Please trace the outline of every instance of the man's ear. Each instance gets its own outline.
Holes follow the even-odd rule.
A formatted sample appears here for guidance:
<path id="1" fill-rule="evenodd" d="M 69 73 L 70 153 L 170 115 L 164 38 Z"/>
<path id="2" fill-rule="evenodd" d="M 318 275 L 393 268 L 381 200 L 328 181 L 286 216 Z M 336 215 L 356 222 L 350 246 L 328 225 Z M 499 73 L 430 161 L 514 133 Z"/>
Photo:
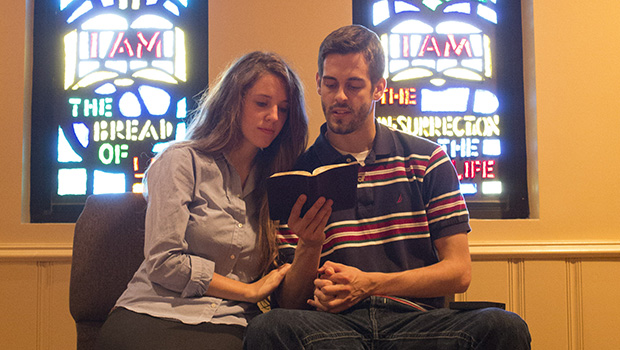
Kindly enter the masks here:
<path id="1" fill-rule="evenodd" d="M 317 72 L 315 77 L 316 81 L 316 85 L 317 91 L 318 94 L 321 95 L 321 78 L 318 72 Z"/>
<path id="2" fill-rule="evenodd" d="M 379 81 L 374 85 L 373 96 L 373 100 L 377 101 L 381 99 L 383 95 L 386 88 L 387 83 L 385 79 L 383 77 L 379 79 Z"/>

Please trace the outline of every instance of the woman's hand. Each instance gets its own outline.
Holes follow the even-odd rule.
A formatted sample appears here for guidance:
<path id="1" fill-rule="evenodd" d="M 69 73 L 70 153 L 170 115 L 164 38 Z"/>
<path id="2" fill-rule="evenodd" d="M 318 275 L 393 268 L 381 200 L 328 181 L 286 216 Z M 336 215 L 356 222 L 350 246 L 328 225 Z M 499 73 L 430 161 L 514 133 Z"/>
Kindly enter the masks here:
<path id="1" fill-rule="evenodd" d="M 256 303 L 264 299 L 270 295 L 280 284 L 286 274 L 290 268 L 290 264 L 285 264 L 270 272 L 259 280 L 253 283 L 249 284 L 247 290 L 245 300 L 252 303 Z"/>
<path id="2" fill-rule="evenodd" d="M 325 236 L 324 229 L 331 214 L 333 201 L 320 197 L 304 215 L 303 217 L 300 217 L 302 208 L 307 199 L 307 195 L 301 195 L 297 200 L 292 209 L 288 221 L 288 226 L 291 232 L 295 233 L 299 238 L 299 245 L 316 246 L 322 246 Z"/>

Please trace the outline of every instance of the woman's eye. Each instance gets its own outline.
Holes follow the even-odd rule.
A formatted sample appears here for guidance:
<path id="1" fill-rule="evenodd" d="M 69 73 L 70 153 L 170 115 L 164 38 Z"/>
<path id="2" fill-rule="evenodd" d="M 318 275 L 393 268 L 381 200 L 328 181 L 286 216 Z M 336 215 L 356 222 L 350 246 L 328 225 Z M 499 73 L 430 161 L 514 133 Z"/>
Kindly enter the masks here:
<path id="1" fill-rule="evenodd" d="M 262 107 L 266 107 L 267 105 L 267 103 L 266 102 L 258 101 L 256 103 L 257 106 Z"/>

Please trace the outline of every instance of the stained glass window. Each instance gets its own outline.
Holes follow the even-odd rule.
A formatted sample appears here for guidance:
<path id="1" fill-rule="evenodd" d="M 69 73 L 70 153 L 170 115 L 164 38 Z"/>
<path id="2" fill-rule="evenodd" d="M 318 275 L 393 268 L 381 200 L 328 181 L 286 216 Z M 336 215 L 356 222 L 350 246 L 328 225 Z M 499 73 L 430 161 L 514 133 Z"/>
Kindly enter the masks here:
<path id="1" fill-rule="evenodd" d="M 34 27 L 31 144 L 31 222 L 70 222 L 76 219 L 88 194 L 142 192 L 142 178 L 151 158 L 169 142 L 184 138 L 187 112 L 195 106 L 195 97 L 207 84 L 208 45 L 207 1 L 189 0 L 66 0 L 48 1 L 37 0 L 35 4 Z"/>
<path id="2" fill-rule="evenodd" d="M 384 75 L 388 82 L 385 94 L 375 110 L 378 121 L 407 133 L 428 138 L 440 144 L 452 159 L 461 182 L 461 187 L 473 218 L 524 218 L 529 216 L 527 189 L 521 21 L 520 1 L 493 0 L 353 0 L 353 22 L 367 26 L 378 34 L 386 53 L 386 68 Z"/>

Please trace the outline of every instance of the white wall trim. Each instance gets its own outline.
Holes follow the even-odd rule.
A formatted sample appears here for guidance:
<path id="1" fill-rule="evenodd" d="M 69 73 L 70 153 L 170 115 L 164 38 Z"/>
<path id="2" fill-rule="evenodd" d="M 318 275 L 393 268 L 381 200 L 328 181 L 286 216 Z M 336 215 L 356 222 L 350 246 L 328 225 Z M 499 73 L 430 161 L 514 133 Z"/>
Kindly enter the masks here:
<path id="1" fill-rule="evenodd" d="M 568 333 L 569 346 L 569 350 L 577 350 L 584 349 L 584 327 L 583 312 L 584 308 L 583 301 L 583 283 L 582 262 L 578 259 L 566 259 L 567 307 Z"/>
<path id="2" fill-rule="evenodd" d="M 470 252 L 474 260 L 484 260 L 514 258 L 537 259 L 555 259 L 578 258 L 620 258 L 620 242 L 519 242 L 515 243 L 499 242 L 472 242 L 470 245 Z"/>
<path id="3" fill-rule="evenodd" d="M 558 259 L 581 258 L 620 258 L 620 242 L 610 241 L 612 242 L 470 242 L 470 249 L 473 260 L 517 259 Z M 0 244 L 0 261 L 70 261 L 72 254 L 72 244 L 27 244 Z"/>
<path id="4" fill-rule="evenodd" d="M 70 262 L 72 257 L 72 244 L 0 244 L 0 262 L 7 261 L 30 261 L 34 262 L 43 261 L 57 261 Z"/>

